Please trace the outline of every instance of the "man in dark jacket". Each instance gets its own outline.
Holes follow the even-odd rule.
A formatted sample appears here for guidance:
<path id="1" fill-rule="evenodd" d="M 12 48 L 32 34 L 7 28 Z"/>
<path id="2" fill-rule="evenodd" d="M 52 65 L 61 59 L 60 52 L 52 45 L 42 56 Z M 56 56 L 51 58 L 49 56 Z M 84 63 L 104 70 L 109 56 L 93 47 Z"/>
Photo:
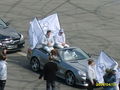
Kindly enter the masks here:
<path id="1" fill-rule="evenodd" d="M 104 82 L 112 85 L 109 86 L 105 86 L 104 89 L 105 90 L 117 90 L 116 87 L 116 71 L 111 69 L 104 75 L 103 79 L 104 77 Z"/>
<path id="2" fill-rule="evenodd" d="M 53 90 L 55 90 L 55 85 L 56 73 L 58 69 L 57 64 L 55 63 L 53 58 L 49 58 L 49 62 L 44 65 L 43 74 L 40 74 L 39 80 L 40 78 L 41 80 L 42 76 L 44 76 L 44 80 L 46 80 L 46 90 L 50 90 L 50 86 L 52 89 Z"/>

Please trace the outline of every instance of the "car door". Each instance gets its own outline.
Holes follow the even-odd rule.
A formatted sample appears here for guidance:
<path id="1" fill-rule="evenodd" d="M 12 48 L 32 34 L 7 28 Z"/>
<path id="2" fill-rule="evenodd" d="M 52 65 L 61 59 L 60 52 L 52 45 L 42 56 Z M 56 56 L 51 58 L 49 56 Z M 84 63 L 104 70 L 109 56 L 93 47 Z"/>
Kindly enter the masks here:
<path id="1" fill-rule="evenodd" d="M 41 56 L 41 60 L 42 68 L 48 61 L 48 57 L 50 57 L 46 54 L 44 52 Z"/>
<path id="2" fill-rule="evenodd" d="M 58 67 L 59 68 L 57 72 L 57 76 L 61 78 L 64 78 L 65 73 L 67 69 L 67 65 L 64 61 L 64 59 L 63 61 L 60 55 L 57 61 L 56 59 L 55 61 Z"/>
<path id="3" fill-rule="evenodd" d="M 38 58 L 40 62 L 41 67 L 40 65 L 41 69 L 43 69 L 43 67 L 48 61 L 48 54 L 42 50 L 40 49 L 41 50 L 37 49 L 36 49 L 32 52 L 35 53 L 32 55 L 36 55 L 34 56 L 38 57 Z"/>
<path id="4" fill-rule="evenodd" d="M 64 75 L 66 70 L 65 65 L 63 61 L 55 61 L 58 67 L 57 76 L 61 78 L 64 78 Z"/>

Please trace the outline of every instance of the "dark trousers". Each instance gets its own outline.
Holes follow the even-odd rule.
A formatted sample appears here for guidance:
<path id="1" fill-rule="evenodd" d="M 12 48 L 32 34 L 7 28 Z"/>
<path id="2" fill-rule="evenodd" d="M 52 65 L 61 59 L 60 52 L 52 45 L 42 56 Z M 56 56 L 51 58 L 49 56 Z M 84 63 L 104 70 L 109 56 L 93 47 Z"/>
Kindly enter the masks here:
<path id="1" fill-rule="evenodd" d="M 90 80 L 87 80 L 89 85 L 88 84 L 87 90 L 93 90 L 95 86 L 97 81 L 96 80 L 92 80 L 94 81 L 94 86 Z"/>
<path id="2" fill-rule="evenodd" d="M 0 90 L 4 90 L 5 84 L 6 84 L 6 80 L 0 80 Z"/>
<path id="3" fill-rule="evenodd" d="M 46 81 L 46 90 L 55 90 L 55 81 Z"/>
<path id="4" fill-rule="evenodd" d="M 90 80 L 89 83 L 87 90 L 93 90 L 94 86 L 92 84 Z"/>

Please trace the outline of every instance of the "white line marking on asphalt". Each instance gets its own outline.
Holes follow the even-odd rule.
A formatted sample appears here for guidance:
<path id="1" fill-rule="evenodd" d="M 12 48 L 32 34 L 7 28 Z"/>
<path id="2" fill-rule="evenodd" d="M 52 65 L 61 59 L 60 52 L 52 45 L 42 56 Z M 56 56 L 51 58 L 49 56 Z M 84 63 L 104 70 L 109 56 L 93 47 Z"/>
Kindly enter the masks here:
<path id="1" fill-rule="evenodd" d="M 27 56 L 27 54 L 23 52 L 17 52 L 18 54 L 23 56 Z"/>

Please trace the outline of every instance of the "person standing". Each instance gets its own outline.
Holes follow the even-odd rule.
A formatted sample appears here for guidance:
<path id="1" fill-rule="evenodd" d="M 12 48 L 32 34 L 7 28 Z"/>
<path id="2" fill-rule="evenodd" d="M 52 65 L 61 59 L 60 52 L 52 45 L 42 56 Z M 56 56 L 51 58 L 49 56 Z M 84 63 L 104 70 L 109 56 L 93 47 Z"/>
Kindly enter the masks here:
<path id="1" fill-rule="evenodd" d="M 88 84 L 89 84 L 87 89 L 89 90 L 93 90 L 94 86 L 96 83 L 96 73 L 94 68 L 95 66 L 95 62 L 92 60 L 88 60 L 88 72 L 87 70 L 88 78 Z"/>
<path id="2" fill-rule="evenodd" d="M 42 41 L 42 45 L 45 50 L 50 53 L 51 51 L 51 50 L 55 49 L 53 48 L 54 44 L 54 39 L 52 35 L 51 30 L 48 30 L 45 36 L 43 36 Z"/>
<path id="3" fill-rule="evenodd" d="M 111 86 L 106 86 L 105 85 L 104 90 L 117 90 L 116 87 L 116 70 L 110 70 L 109 73 L 108 73 L 103 76 L 104 80 L 105 83 L 109 83 L 110 85 Z"/>
<path id="4" fill-rule="evenodd" d="M 68 46 L 70 45 L 66 44 L 65 35 L 63 29 L 59 30 L 59 31 L 55 36 L 55 45 L 57 48 L 61 48 L 70 47 Z"/>
<path id="5" fill-rule="evenodd" d="M 116 90 L 119 90 L 120 89 L 119 84 L 120 86 L 120 69 L 119 67 L 116 71 Z"/>
<path id="6" fill-rule="evenodd" d="M 0 90 L 4 90 L 5 84 L 6 84 L 7 74 L 7 66 L 6 63 L 7 65 L 6 59 L 6 55 L 4 55 L 1 51 L 0 54 Z"/>
<path id="7" fill-rule="evenodd" d="M 58 69 L 58 67 L 56 63 L 55 63 L 53 58 L 50 56 L 49 58 L 49 62 L 44 65 L 43 74 L 40 74 L 39 79 L 41 79 L 44 75 L 44 80 L 46 80 L 46 90 L 52 90 L 50 89 L 51 87 L 52 89 L 53 90 L 55 90 L 55 83 L 56 77 L 56 73 Z"/>

